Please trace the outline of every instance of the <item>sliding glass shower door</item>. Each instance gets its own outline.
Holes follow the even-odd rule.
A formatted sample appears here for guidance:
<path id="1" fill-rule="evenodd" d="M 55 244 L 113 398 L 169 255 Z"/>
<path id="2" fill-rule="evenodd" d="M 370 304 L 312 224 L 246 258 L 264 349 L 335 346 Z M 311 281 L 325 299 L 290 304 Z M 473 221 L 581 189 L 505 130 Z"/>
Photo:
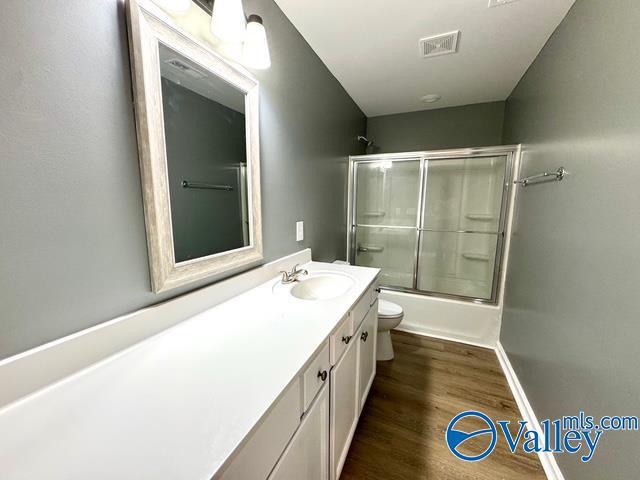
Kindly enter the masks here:
<path id="1" fill-rule="evenodd" d="M 493 149 L 475 149 L 471 151 L 422 152 L 414 157 L 399 155 L 363 156 L 352 158 L 351 203 L 350 259 L 355 265 L 374 266 L 382 269 L 381 284 L 386 287 L 413 292 L 474 300 L 491 303 L 496 301 L 509 185 L 507 180 L 515 151 L 501 147 Z"/>
<path id="2" fill-rule="evenodd" d="M 492 298 L 497 251 L 501 236 L 501 211 L 507 159 L 506 155 L 494 157 L 439 159 L 426 162 L 424 216 L 421 227 L 417 290 L 488 300 Z"/>

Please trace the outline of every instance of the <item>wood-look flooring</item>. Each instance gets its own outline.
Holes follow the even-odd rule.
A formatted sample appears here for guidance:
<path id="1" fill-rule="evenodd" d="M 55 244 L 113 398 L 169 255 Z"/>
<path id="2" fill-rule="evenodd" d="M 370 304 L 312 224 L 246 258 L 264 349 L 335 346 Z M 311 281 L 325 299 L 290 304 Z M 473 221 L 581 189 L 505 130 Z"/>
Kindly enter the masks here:
<path id="1" fill-rule="evenodd" d="M 520 445 L 516 454 L 511 453 L 503 436 L 499 434 L 495 450 L 485 459 L 475 462 L 466 462 L 457 458 L 448 450 L 445 439 L 446 427 L 456 414 L 468 410 L 479 410 L 494 420 L 512 420 L 515 424 L 520 418 L 516 404 L 495 354 L 492 350 L 393 331 L 392 336 L 396 358 L 390 362 L 377 362 L 377 374 L 354 436 L 341 476 L 341 480 L 425 480 L 429 479 L 484 480 L 542 480 L 547 479 L 537 456 L 523 453 Z M 478 451 L 482 451 L 483 445 L 477 445 Z"/>

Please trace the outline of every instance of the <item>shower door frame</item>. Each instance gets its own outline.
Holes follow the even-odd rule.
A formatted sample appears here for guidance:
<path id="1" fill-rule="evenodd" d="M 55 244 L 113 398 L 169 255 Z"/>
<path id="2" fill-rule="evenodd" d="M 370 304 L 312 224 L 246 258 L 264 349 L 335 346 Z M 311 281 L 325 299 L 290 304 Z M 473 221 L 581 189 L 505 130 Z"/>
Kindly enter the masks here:
<path id="1" fill-rule="evenodd" d="M 350 263 L 355 264 L 356 248 L 356 227 L 401 228 L 410 229 L 415 228 L 410 226 L 356 225 L 357 165 L 361 163 L 375 163 L 383 161 L 401 162 L 406 161 L 419 161 L 419 181 L 416 222 L 415 226 L 416 236 L 412 275 L 413 279 L 413 288 L 395 286 L 381 285 L 382 289 L 433 297 L 458 300 L 475 303 L 494 305 L 499 303 L 500 293 L 503 286 L 501 280 L 504 266 L 507 220 L 511 207 L 511 194 L 516 165 L 520 150 L 520 145 L 510 145 L 506 146 L 484 147 L 378 154 L 350 156 L 348 168 L 347 223 L 347 246 L 346 257 Z M 506 163 L 499 223 L 497 232 L 488 232 L 459 230 L 451 233 L 465 234 L 469 233 L 496 234 L 497 238 L 495 260 L 493 268 L 492 291 L 490 299 L 421 290 L 417 288 L 419 276 L 420 260 L 426 203 L 428 166 L 430 161 L 451 160 L 457 159 L 497 157 L 506 156 Z"/>

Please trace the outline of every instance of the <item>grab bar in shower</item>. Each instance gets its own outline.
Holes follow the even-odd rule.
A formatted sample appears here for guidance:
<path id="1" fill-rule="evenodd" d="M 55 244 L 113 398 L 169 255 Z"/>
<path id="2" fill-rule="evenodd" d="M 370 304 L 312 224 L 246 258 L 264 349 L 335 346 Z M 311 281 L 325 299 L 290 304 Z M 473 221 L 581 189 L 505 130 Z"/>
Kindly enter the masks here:
<path id="1" fill-rule="evenodd" d="M 220 185 L 212 184 L 201 182 L 196 182 L 184 180 L 181 185 L 185 188 L 200 189 L 207 189 L 229 191 L 233 191 L 234 187 L 231 185 Z"/>
<path id="2" fill-rule="evenodd" d="M 515 184 L 522 184 L 524 187 L 538 183 L 542 183 L 550 181 L 562 181 L 567 174 L 567 170 L 563 167 L 559 167 L 556 171 L 552 172 L 545 172 L 514 181 Z"/>

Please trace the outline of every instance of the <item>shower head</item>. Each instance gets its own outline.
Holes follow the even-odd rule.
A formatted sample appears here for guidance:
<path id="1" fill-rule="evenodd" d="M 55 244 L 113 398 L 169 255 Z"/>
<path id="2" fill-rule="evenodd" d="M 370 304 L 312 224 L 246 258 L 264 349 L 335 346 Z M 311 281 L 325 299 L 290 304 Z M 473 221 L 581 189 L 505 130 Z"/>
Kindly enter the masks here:
<path id="1" fill-rule="evenodd" d="M 365 136 L 359 135 L 358 137 L 358 141 L 362 141 L 366 142 L 366 146 L 369 147 L 373 145 L 374 141 L 372 139 L 371 141 L 367 138 Z"/>

